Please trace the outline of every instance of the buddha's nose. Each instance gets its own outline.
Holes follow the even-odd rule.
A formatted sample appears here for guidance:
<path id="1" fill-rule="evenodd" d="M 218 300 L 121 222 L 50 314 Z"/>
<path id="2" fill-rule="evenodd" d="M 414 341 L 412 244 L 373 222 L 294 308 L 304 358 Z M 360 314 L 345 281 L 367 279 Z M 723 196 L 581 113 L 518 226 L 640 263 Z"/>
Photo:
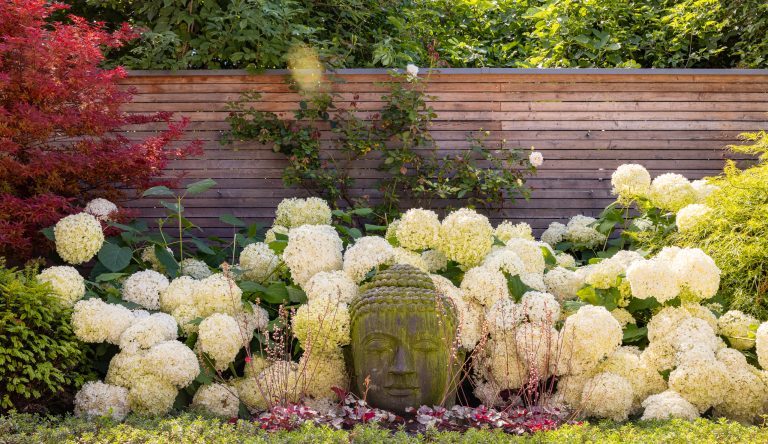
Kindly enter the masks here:
<path id="1" fill-rule="evenodd" d="M 408 352 L 405 347 L 398 347 L 394 356 L 394 361 L 392 366 L 390 372 L 397 375 L 405 375 L 413 373 L 413 369 L 410 361 L 410 357 Z"/>

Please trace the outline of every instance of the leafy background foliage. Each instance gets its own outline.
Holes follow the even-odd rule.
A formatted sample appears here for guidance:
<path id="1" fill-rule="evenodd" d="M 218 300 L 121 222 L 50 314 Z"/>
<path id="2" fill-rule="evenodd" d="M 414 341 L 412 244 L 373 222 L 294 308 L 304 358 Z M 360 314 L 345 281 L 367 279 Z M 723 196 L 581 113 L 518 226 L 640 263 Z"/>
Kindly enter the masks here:
<path id="1" fill-rule="evenodd" d="M 127 48 L 112 52 L 111 59 L 136 69 L 231 68 L 264 69 L 286 67 L 286 54 L 299 45 L 309 45 L 319 52 L 329 67 L 351 67 L 402 66 L 408 63 L 457 67 L 682 67 L 694 68 L 765 67 L 768 63 L 768 4 L 761 0 L 334 0 L 328 2 L 265 0 L 68 0 L 86 17 L 117 24 L 123 21 L 147 28 L 140 41 Z"/>

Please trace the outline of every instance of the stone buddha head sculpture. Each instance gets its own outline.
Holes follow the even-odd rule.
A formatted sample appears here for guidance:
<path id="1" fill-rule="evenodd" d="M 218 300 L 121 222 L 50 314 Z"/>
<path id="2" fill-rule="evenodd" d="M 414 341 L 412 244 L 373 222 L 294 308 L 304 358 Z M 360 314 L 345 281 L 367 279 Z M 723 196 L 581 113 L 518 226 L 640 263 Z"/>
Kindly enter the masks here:
<path id="1" fill-rule="evenodd" d="M 446 297 L 437 293 L 429 275 L 409 265 L 396 265 L 379 273 L 361 289 L 361 293 L 350 303 L 351 327 L 351 349 L 356 393 L 360 396 L 365 395 L 370 405 L 402 414 L 407 407 L 418 407 L 422 405 L 451 405 L 455 396 L 455 386 L 458 381 L 457 373 L 463 361 L 453 346 L 457 331 L 457 315 L 454 304 Z"/>

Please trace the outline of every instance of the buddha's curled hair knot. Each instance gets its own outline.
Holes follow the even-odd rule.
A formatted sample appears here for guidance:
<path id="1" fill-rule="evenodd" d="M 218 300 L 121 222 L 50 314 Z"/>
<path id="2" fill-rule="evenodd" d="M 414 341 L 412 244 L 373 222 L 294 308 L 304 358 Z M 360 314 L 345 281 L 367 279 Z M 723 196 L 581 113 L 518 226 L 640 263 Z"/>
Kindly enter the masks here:
<path id="1" fill-rule="evenodd" d="M 431 278 L 428 274 L 410 265 L 398 264 L 376 274 L 370 282 L 363 287 L 361 292 L 350 304 L 349 310 L 352 325 L 360 315 L 374 311 L 434 312 L 438 316 L 452 328 L 456 327 L 458 320 L 455 304 L 446 296 L 437 293 Z"/>

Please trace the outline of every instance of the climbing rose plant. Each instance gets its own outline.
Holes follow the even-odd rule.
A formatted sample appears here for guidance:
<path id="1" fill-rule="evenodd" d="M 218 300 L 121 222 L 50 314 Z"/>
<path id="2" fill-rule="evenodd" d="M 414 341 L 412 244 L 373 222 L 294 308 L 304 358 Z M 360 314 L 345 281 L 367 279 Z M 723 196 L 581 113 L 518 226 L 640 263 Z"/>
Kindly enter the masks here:
<path id="1" fill-rule="evenodd" d="M 131 92 L 118 88 L 117 81 L 127 75 L 122 67 L 109 70 L 98 68 L 104 59 L 102 49 L 117 48 L 139 35 L 126 24 L 113 32 L 106 32 L 100 23 L 89 23 L 85 19 L 70 15 L 66 22 L 51 20 L 52 13 L 68 9 L 67 5 L 39 0 L 0 0 L 0 256 L 7 256 L 12 262 L 47 253 L 38 247 L 49 243 L 42 241 L 39 230 L 75 211 L 92 197 L 121 198 L 121 189 L 140 189 L 150 186 L 169 160 L 200 152 L 200 142 L 170 144 L 179 140 L 187 121 L 171 122 L 171 114 L 127 115 L 120 108 L 131 100 Z M 127 124 L 166 123 L 167 129 L 144 139 L 131 139 L 115 131 Z"/>

